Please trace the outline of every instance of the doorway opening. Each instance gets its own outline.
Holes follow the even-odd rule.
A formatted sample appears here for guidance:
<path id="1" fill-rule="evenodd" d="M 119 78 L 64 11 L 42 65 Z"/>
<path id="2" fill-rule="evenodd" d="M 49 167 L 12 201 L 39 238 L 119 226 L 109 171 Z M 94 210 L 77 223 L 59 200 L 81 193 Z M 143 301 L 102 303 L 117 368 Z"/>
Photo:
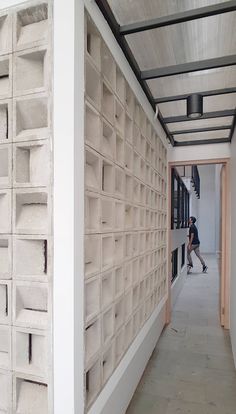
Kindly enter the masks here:
<path id="1" fill-rule="evenodd" d="M 196 217 L 201 243 L 201 250 L 207 262 L 209 258 L 209 266 L 212 267 L 213 263 L 217 263 L 219 274 L 219 325 L 229 330 L 229 274 L 230 252 L 230 222 L 229 177 L 229 159 L 219 159 L 214 160 L 199 161 L 199 160 L 169 163 L 169 253 L 168 257 L 169 291 L 169 297 L 167 307 L 167 323 L 171 322 L 171 313 L 175 302 L 187 278 L 187 263 L 188 235 L 189 231 L 188 226 L 188 218 L 192 216 Z M 196 257 L 192 251 L 192 256 L 194 256 L 194 266 L 193 276 L 198 276 L 202 271 L 201 265 L 195 257 Z"/>

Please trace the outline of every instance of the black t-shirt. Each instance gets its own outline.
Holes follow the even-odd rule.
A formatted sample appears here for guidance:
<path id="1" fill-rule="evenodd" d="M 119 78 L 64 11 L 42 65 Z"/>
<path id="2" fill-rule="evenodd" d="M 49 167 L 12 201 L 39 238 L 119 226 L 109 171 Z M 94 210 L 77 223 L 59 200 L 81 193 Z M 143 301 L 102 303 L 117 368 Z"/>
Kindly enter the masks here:
<path id="1" fill-rule="evenodd" d="M 191 224 L 189 230 L 189 237 L 190 239 L 192 233 L 194 235 L 193 238 L 192 243 L 193 245 L 200 244 L 200 239 L 199 241 L 197 226 L 196 228 L 195 224 Z"/>

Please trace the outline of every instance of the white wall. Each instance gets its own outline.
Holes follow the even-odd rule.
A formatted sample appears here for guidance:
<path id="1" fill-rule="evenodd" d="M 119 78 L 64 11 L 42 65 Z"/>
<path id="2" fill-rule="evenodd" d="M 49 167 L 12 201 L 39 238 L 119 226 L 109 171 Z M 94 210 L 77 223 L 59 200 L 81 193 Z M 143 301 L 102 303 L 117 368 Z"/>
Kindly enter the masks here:
<path id="1" fill-rule="evenodd" d="M 220 192 L 221 171 L 222 165 L 219 164 L 215 166 L 215 225 L 216 231 L 215 238 L 216 236 L 215 245 L 216 252 L 218 255 L 220 248 L 220 230 L 221 210 L 221 190 Z"/>
<path id="2" fill-rule="evenodd" d="M 201 244 L 201 251 L 204 253 L 215 253 L 216 249 L 215 243 L 216 239 L 216 228 L 215 226 L 216 222 L 215 193 L 215 165 L 206 165 L 202 166 L 198 166 L 199 173 L 200 177 L 200 191 L 199 210 L 199 215 L 198 220 L 196 224 L 198 228 L 199 232 L 199 236 Z"/>
<path id="3" fill-rule="evenodd" d="M 191 185 L 190 196 L 190 216 L 192 216 L 196 217 L 197 221 L 199 218 L 199 205 L 200 201 L 197 197 L 195 192 L 192 186 Z"/>
<path id="4" fill-rule="evenodd" d="M 236 187 L 234 178 L 236 177 L 236 130 L 235 130 L 231 145 L 231 211 L 232 213 L 231 220 L 231 275 L 230 294 L 231 292 L 230 301 L 230 329 L 232 346 L 234 357 L 235 365 L 236 367 L 236 262 L 235 257 L 236 235 L 236 217 L 235 213 L 236 209 Z"/>
<path id="5" fill-rule="evenodd" d="M 217 253 L 219 249 L 220 223 L 220 176 L 221 164 L 217 165 L 210 165 L 198 166 L 200 178 L 200 199 L 197 198 L 193 188 L 191 189 L 190 202 L 190 215 L 196 216 L 197 222 L 196 224 L 198 228 L 201 245 L 201 251 L 204 253 Z"/>
<path id="6" fill-rule="evenodd" d="M 169 148 L 169 161 L 174 162 L 181 161 L 187 161 L 204 160 L 211 159 L 230 158 L 231 151 L 230 148 L 230 144 L 226 143 L 221 144 L 197 145 L 190 146 Z"/>
<path id="7" fill-rule="evenodd" d="M 83 198 L 84 190 L 84 52 L 84 5 L 82 0 L 55 0 L 54 5 L 54 112 L 54 252 L 54 282 L 53 303 L 54 324 L 53 328 L 54 336 L 54 414 L 82 414 L 84 410 L 84 398 L 83 375 L 84 353 L 83 315 L 84 265 L 83 248 L 84 214 Z"/>

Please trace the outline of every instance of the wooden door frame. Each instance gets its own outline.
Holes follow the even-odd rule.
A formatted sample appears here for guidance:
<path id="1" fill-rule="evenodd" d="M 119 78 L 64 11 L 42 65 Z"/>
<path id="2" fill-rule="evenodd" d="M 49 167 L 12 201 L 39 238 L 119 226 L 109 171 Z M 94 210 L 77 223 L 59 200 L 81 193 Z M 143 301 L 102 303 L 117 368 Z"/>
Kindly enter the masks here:
<path id="1" fill-rule="evenodd" d="M 166 308 L 166 324 L 170 323 L 171 319 L 171 168 L 178 166 L 205 165 L 212 165 L 221 164 L 225 166 L 225 172 L 223 181 L 224 183 L 224 189 L 221 200 L 222 218 L 222 253 L 220 275 L 220 282 L 221 290 L 220 288 L 221 318 L 221 324 L 225 329 L 229 329 L 230 322 L 229 313 L 230 280 L 230 267 L 231 245 L 231 219 L 230 196 L 230 158 L 220 158 L 216 159 L 196 160 L 168 162 L 168 262 L 167 266 L 168 276 L 168 298 Z"/>

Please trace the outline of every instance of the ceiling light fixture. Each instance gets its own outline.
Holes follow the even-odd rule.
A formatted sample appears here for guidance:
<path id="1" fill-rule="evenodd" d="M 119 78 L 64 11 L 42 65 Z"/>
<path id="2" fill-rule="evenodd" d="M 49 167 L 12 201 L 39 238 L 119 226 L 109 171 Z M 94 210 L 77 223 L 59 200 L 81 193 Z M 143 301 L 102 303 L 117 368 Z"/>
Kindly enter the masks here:
<path id="1" fill-rule="evenodd" d="M 203 113 L 203 96 L 199 94 L 193 94 L 187 97 L 187 116 L 192 119 L 196 119 L 201 117 Z"/>

